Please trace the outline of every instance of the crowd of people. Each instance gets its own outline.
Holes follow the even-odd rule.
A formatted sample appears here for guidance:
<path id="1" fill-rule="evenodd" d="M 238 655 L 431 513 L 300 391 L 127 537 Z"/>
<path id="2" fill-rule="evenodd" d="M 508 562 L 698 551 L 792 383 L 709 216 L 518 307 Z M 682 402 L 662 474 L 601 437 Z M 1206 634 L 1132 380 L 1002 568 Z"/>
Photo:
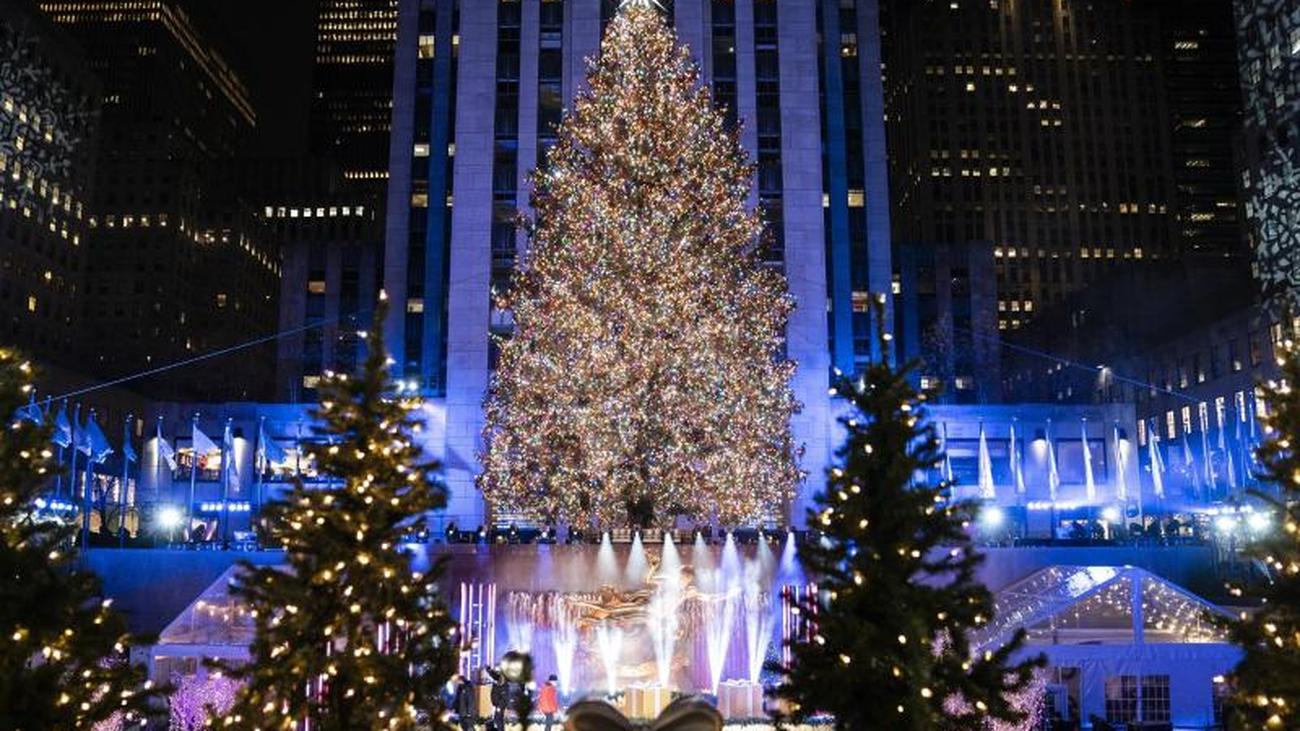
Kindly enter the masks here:
<path id="1" fill-rule="evenodd" d="M 498 668 L 483 668 L 478 684 L 466 675 L 458 674 L 453 677 L 450 707 L 461 731 L 477 731 L 481 719 L 487 719 L 485 731 L 505 731 L 508 721 L 518 722 L 521 715 L 531 713 L 540 717 L 545 731 L 551 731 L 561 711 L 557 678 L 552 674 L 541 687 L 534 689 L 532 684 L 510 679 Z M 490 686 L 488 695 L 490 708 L 480 708 L 480 686 Z"/>

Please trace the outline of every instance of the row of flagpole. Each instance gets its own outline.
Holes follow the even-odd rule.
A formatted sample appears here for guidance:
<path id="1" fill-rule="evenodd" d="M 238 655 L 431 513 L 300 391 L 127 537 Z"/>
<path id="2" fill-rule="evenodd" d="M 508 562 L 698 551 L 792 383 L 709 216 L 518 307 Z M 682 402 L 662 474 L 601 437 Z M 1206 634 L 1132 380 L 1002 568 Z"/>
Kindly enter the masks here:
<path id="1" fill-rule="evenodd" d="M 1229 490 L 1235 491 L 1247 480 L 1253 449 L 1257 441 L 1253 399 L 1246 398 L 1244 407 L 1239 398 L 1234 410 L 1236 449 L 1229 447 L 1224 413 L 1218 416 L 1217 451 L 1224 455 Z M 1217 478 L 1210 443 L 1208 412 L 1203 409 L 1200 414 L 1202 464 L 1197 469 L 1186 428 L 1182 436 L 1182 452 L 1185 471 L 1193 481 L 1199 499 L 1203 498 L 1200 481 L 1203 477 L 1211 490 L 1217 490 Z M 1128 469 L 1129 457 L 1124 450 L 1120 426 L 1117 420 L 1113 426 L 1114 500 L 1126 506 L 1135 500 L 1139 524 L 1146 522 L 1141 486 L 1130 492 Z M 1148 470 L 1151 474 L 1152 493 L 1159 502 L 1165 498 L 1166 463 L 1161 453 L 1159 426 L 1153 417 L 1146 432 Z M 979 499 L 992 501 L 997 498 L 992 458 L 984 425 L 982 420 L 979 425 L 977 457 L 977 484 Z M 1008 457 L 1012 486 L 1018 498 L 1023 499 L 1027 493 L 1022 450 L 1017 434 L 1017 421 L 1013 419 L 1010 429 Z M 1051 421 L 1048 419 L 1045 436 L 1048 500 L 1054 512 L 1058 501 L 1061 482 Z M 1098 496 L 1087 419 L 1081 419 L 1081 452 L 1085 497 L 1089 503 L 1095 503 Z M 948 446 L 947 422 L 940 424 L 944 456 L 940 466 L 942 479 L 954 483 L 954 472 Z M 1247 472 L 1238 478 L 1238 464 Z M 1249 431 L 1249 436 L 1242 435 L 1243 423 Z M 1238 460 L 1233 454 L 1237 449 L 1243 452 Z"/>
<path id="2" fill-rule="evenodd" d="M 57 448 L 58 469 L 54 488 L 56 497 L 62 497 L 64 450 L 70 450 L 70 480 L 69 495 L 73 503 L 80 501 L 82 517 L 81 535 L 83 548 L 89 546 L 90 522 L 94 499 L 94 466 L 102 464 L 116 452 L 97 421 L 95 408 L 90 409 L 85 421 L 81 421 L 81 404 L 75 404 L 70 418 L 68 404 L 65 399 L 52 419 L 52 442 Z M 232 418 L 226 418 L 220 447 L 199 428 L 200 413 L 194 412 L 191 423 L 191 460 L 187 500 L 184 512 L 186 539 L 194 525 L 194 512 L 200 455 L 220 454 L 222 497 L 222 539 L 228 538 L 231 484 L 238 485 L 239 475 L 235 451 Z M 256 484 L 254 506 L 261 504 L 264 471 L 271 465 L 284 463 L 287 458 L 286 450 L 266 435 L 265 417 L 260 417 L 255 457 Z M 122 436 L 122 472 L 118 495 L 118 514 L 120 542 L 124 543 L 130 465 L 139 461 L 130 439 L 134 415 L 128 414 L 124 418 Z M 160 414 L 156 419 L 155 438 L 155 485 L 161 484 L 162 463 L 166 463 L 173 474 L 178 466 L 175 448 L 163 437 L 163 418 Z M 33 392 L 30 401 L 15 414 L 16 419 L 40 424 L 47 421 L 47 415 L 40 407 Z M 85 457 L 83 488 L 78 492 L 78 455 Z M 107 517 L 104 510 L 101 515 L 106 524 Z M 301 468 L 296 463 L 295 474 Z"/>

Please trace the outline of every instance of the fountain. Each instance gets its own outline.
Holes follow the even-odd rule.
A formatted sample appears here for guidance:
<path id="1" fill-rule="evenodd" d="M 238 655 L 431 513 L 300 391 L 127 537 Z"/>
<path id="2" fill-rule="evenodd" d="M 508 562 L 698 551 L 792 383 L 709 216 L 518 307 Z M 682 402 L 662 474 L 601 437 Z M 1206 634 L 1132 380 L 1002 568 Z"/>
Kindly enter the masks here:
<path id="1" fill-rule="evenodd" d="M 635 587 L 643 584 L 646 580 L 649 573 L 649 567 L 640 531 L 635 533 L 629 554 L 625 572 L 627 586 Z"/>
<path id="2" fill-rule="evenodd" d="M 567 695 L 575 689 L 574 662 L 579 638 L 576 617 L 563 598 L 556 596 L 553 607 L 555 620 L 552 629 L 552 641 L 556 662 L 556 671 L 560 692 Z"/>
<path id="3" fill-rule="evenodd" d="M 602 536 L 597 556 L 597 578 L 600 585 L 613 586 L 618 585 L 621 579 L 616 555 L 613 546 L 610 534 L 606 532 Z"/>
<path id="4" fill-rule="evenodd" d="M 803 585 L 792 539 L 781 548 L 773 538 L 747 547 L 729 535 L 721 545 L 711 545 L 698 535 L 687 551 L 667 535 L 660 549 L 640 539 L 625 547 L 615 546 L 609 534 L 596 546 L 549 546 L 496 554 L 491 562 L 465 561 L 452 570 L 460 582 L 478 581 L 486 588 L 482 601 L 461 602 L 461 620 L 476 624 L 474 648 L 464 661 L 466 671 L 500 659 L 494 648 L 531 651 L 540 677 L 555 673 L 561 691 L 567 695 L 591 690 L 646 695 L 706 689 L 733 699 L 754 697 L 778 628 L 786 626 L 778 599 L 783 587 Z M 491 601 L 500 586 L 501 603 Z"/>
<path id="5" fill-rule="evenodd" d="M 622 653 L 623 633 L 621 629 L 611 626 L 609 622 L 604 622 L 596 628 L 597 643 L 600 657 L 605 673 L 607 694 L 611 696 L 615 695 L 619 689 L 619 665 Z"/>
<path id="6" fill-rule="evenodd" d="M 650 604 L 646 622 L 652 640 L 656 666 L 656 674 L 659 687 L 664 688 L 670 687 L 674 650 L 679 628 L 680 611 L 683 600 L 683 591 L 680 560 L 670 534 L 666 534 L 664 541 L 659 569 L 658 584 Z"/>
<path id="7" fill-rule="evenodd" d="M 723 550 L 721 566 L 713 572 L 709 587 L 711 596 L 707 600 L 705 608 L 706 642 L 712 692 L 716 693 L 720 684 L 733 631 L 740 577 L 740 558 L 732 534 L 728 533 Z"/>

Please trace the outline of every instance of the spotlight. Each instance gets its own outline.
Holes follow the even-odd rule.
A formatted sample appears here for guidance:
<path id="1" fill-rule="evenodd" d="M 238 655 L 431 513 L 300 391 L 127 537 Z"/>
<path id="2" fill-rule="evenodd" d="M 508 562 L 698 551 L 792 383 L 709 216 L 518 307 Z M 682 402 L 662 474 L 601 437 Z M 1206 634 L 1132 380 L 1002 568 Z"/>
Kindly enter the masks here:
<path id="1" fill-rule="evenodd" d="M 1237 526 L 1237 519 L 1229 515 L 1218 516 L 1214 523 L 1216 529 L 1221 533 L 1228 534 L 1233 532 Z"/>
<path id="2" fill-rule="evenodd" d="M 1248 515 L 1246 521 L 1248 526 L 1252 531 L 1257 533 L 1266 531 L 1270 526 L 1271 521 L 1268 514 L 1260 512 L 1256 512 Z"/>
<path id="3" fill-rule="evenodd" d="M 1120 521 L 1121 517 L 1122 517 L 1119 509 L 1114 506 L 1108 506 L 1101 511 L 1101 516 L 1103 520 L 1113 523 Z"/>
<path id="4" fill-rule="evenodd" d="M 1005 520 L 1005 513 L 1001 508 L 994 506 L 990 506 L 983 509 L 980 513 L 980 521 L 984 527 L 991 530 L 996 529 L 1002 526 Z"/>
<path id="5" fill-rule="evenodd" d="M 180 527 L 183 521 L 183 516 L 180 510 L 173 506 L 167 506 L 160 509 L 157 516 L 159 526 L 164 530 L 170 531 Z"/>

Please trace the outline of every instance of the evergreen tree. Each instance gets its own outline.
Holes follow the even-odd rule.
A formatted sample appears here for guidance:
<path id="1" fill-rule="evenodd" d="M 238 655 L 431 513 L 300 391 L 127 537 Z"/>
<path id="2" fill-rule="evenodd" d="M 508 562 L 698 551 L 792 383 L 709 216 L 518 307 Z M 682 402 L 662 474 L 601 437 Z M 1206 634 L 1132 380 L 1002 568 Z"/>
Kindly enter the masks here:
<path id="1" fill-rule="evenodd" d="M 1244 658 L 1231 676 L 1234 694 L 1229 700 L 1228 727 L 1232 729 L 1300 729 L 1300 457 L 1293 446 L 1300 437 L 1300 393 L 1293 385 L 1300 382 L 1300 359 L 1293 344 L 1288 341 L 1282 358 L 1280 380 L 1264 385 L 1264 395 L 1268 408 L 1263 420 L 1267 437 L 1256 453 L 1260 466 L 1258 477 L 1277 488 L 1278 497 L 1255 493 L 1281 515 L 1281 529 L 1247 548 L 1247 553 L 1272 568 L 1275 578 L 1263 591 L 1263 602 L 1257 613 L 1243 613 L 1239 619 L 1227 623 L 1231 639 L 1244 650 Z"/>
<path id="2" fill-rule="evenodd" d="M 151 640 L 129 635 L 124 620 L 102 596 L 100 580 L 92 572 L 77 566 L 70 549 L 77 525 L 38 517 L 34 505 L 58 469 L 50 457 L 51 428 L 33 419 L 14 417 L 27 404 L 32 385 L 31 367 L 12 351 L 0 349 L 0 412 L 8 423 L 0 442 L 0 639 L 0 729 L 90 729 L 99 724 L 136 725 L 160 709 L 152 706 L 161 693 L 147 684 L 145 667 L 129 664 L 128 648 Z"/>
<path id="3" fill-rule="evenodd" d="M 600 56 L 589 73 L 589 91 L 579 97 L 534 181 L 532 247 L 503 306 L 513 309 L 515 335 L 501 344 L 501 357 L 487 411 L 482 489 L 496 505 L 578 524 L 667 525 L 677 514 L 729 524 L 762 518 L 788 499 L 798 478 L 789 420 L 797 406 L 788 384 L 794 367 L 781 353 L 790 302 L 782 275 L 760 262 L 761 217 L 747 206 L 754 171 L 736 135 L 728 130 L 686 49 L 679 47 L 652 0 L 627 0 L 609 25 Z"/>
<path id="4" fill-rule="evenodd" d="M 230 669 L 246 684 L 228 715 L 233 728 L 292 729 L 307 721 L 313 731 L 348 731 L 440 727 L 441 691 L 455 669 L 455 626 L 439 593 L 440 562 L 427 574 L 413 572 L 408 554 L 399 548 L 410 536 L 425 529 L 427 513 L 445 507 L 445 492 L 435 475 L 436 464 L 423 460 L 415 435 L 421 429 L 413 413 L 419 402 L 398 396 L 389 375 L 381 324 L 387 307 L 382 298 L 367 338 L 368 354 L 360 375 L 331 374 L 321 383 L 321 404 L 314 414 L 320 443 L 307 448 L 328 484 L 309 486 L 298 480 L 284 501 L 267 504 L 263 523 L 285 549 L 287 566 L 258 568 L 246 563 L 242 580 L 232 591 L 254 612 L 256 631 L 249 664 Z"/>
<path id="5" fill-rule="evenodd" d="M 918 484 L 939 465 L 942 456 L 935 428 L 926 418 L 925 405 L 933 393 L 918 393 L 908 381 L 916 364 L 895 368 L 887 357 L 871 365 L 859 380 L 842 379 L 833 390 L 850 406 L 840 421 L 848 435 L 808 522 L 822 534 L 801 549 L 801 559 L 819 589 L 801 602 L 800 612 L 812 622 L 809 636 L 793 640 L 791 666 L 774 668 L 786 676 L 775 692 L 795 718 L 822 711 L 834 715 L 836 729 L 915 731 L 984 729 L 991 721 L 1019 721 L 1014 695 L 1029 684 L 1039 660 L 1012 663 L 1012 656 L 1023 644 L 1023 631 L 1003 648 L 973 657 L 970 635 L 993 617 L 993 596 L 974 576 L 981 559 L 967 535 L 975 506 L 949 500 L 949 484 Z M 891 339 L 878 328 L 881 353 L 890 353 Z M 877 301 L 875 322 L 883 322 L 882 308 Z"/>

